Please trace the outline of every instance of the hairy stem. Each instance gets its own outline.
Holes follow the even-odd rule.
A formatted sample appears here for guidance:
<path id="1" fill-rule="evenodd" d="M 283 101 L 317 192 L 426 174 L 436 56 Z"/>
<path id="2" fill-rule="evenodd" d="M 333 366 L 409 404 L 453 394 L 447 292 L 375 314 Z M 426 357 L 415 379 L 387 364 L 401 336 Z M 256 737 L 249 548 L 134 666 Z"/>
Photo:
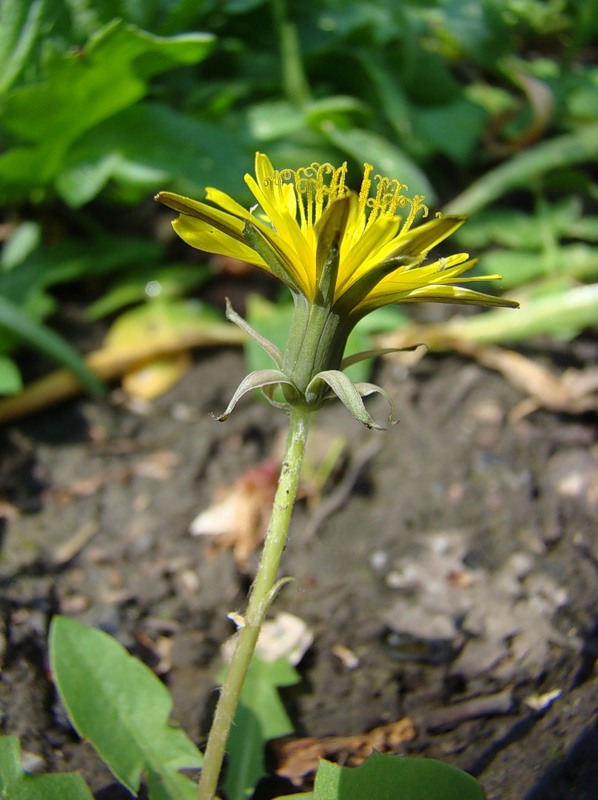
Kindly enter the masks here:
<path id="1" fill-rule="evenodd" d="M 275 591 L 278 569 L 285 545 L 298 485 L 308 431 L 309 412 L 302 408 L 294 407 L 291 411 L 288 438 L 269 525 L 256 577 L 251 590 L 244 620 L 244 627 L 240 630 L 232 660 L 217 705 L 207 744 L 196 800 L 214 800 L 231 727 L 247 672 L 253 655 L 260 630 Z"/>

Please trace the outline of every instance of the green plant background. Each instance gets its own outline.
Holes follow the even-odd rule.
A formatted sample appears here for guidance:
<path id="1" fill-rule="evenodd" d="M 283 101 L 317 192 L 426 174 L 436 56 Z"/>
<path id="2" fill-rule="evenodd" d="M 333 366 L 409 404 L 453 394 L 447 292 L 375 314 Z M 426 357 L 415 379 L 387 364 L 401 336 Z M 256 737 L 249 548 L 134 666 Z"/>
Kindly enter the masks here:
<path id="1" fill-rule="evenodd" d="M 18 393 L 31 347 L 73 368 L 91 391 L 100 390 L 64 334 L 64 311 L 73 297 L 84 310 L 83 323 L 148 300 L 147 284 L 154 279 L 166 286 L 159 303 L 191 293 L 206 277 L 206 264 L 175 262 L 172 241 L 158 233 L 165 214 L 152 206 L 152 193 L 165 188 L 201 198 L 205 185 L 215 185 L 250 203 L 242 179 L 258 149 L 266 151 L 277 165 L 296 166 L 314 161 L 347 159 L 357 181 L 364 160 L 426 195 L 430 206 L 474 214 L 460 234 L 460 244 L 481 256 L 480 270 L 505 274 L 503 289 L 516 290 L 525 284 L 525 298 L 564 293 L 581 284 L 595 285 L 598 269 L 595 160 L 598 153 L 598 70 L 591 52 L 598 30 L 598 0 L 411 0 L 325 0 L 317 3 L 294 0 L 183 0 L 50 2 L 46 0 L 1 0 L 0 5 L 0 199 L 2 215 L 0 266 L 0 393 Z M 573 336 L 592 321 L 596 295 L 577 323 L 559 324 L 558 314 L 543 323 L 540 333 Z M 404 314 L 384 321 L 384 327 L 403 324 Z"/>

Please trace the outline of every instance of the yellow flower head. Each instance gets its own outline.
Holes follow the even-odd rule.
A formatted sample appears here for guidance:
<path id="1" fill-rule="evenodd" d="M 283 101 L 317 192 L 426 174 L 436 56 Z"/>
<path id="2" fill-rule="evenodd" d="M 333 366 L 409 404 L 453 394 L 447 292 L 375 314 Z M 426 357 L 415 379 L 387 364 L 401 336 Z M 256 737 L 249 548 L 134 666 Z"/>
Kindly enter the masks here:
<path id="1" fill-rule="evenodd" d="M 191 246 L 208 252 L 238 258 L 271 272 L 291 289 L 296 307 L 285 354 L 258 334 L 229 307 L 226 315 L 262 344 L 278 368 L 254 372 L 243 381 L 222 418 L 226 418 L 241 395 L 259 386 L 273 403 L 273 386 L 281 385 L 287 403 L 317 408 L 334 394 L 366 425 L 377 427 L 363 406 L 362 396 L 383 391 L 372 384 L 353 384 L 342 371 L 348 360 L 342 361 L 347 338 L 355 324 L 369 312 L 390 303 L 431 301 L 515 307 L 516 303 L 459 286 L 472 280 L 491 280 L 499 276 L 462 277 L 475 263 L 463 252 L 426 263 L 428 252 L 463 224 L 463 216 L 447 215 L 420 222 L 429 215 L 422 196 L 409 197 L 400 181 L 372 174 L 373 168 L 366 163 L 359 193 L 352 192 L 346 184 L 347 165 L 315 164 L 295 170 L 275 170 L 265 154 L 256 154 L 255 175 L 244 177 L 257 205 L 249 211 L 219 189 L 206 189 L 208 204 L 167 192 L 158 193 L 158 200 L 181 214 L 173 223 L 176 233 Z"/>
<path id="2" fill-rule="evenodd" d="M 359 194 L 352 193 L 346 184 L 347 165 L 315 164 L 296 170 L 275 170 L 266 155 L 257 153 L 255 163 L 255 178 L 248 174 L 244 178 L 258 205 L 249 212 L 226 194 L 214 188 L 206 189 L 206 197 L 214 206 L 162 191 L 156 199 L 181 213 L 172 225 L 178 235 L 193 247 L 208 252 L 235 257 L 274 273 L 295 293 L 300 293 L 311 303 L 318 301 L 318 290 L 330 243 L 337 236 L 339 253 L 336 277 L 328 302 L 355 321 L 378 307 L 397 302 L 425 301 L 471 303 L 486 305 L 515 305 L 508 301 L 453 285 L 457 281 L 490 280 L 498 276 L 462 277 L 475 263 L 463 252 L 423 265 L 429 250 L 453 233 L 465 221 L 463 216 L 440 216 L 416 226 L 417 217 L 425 218 L 429 214 L 421 196 L 407 197 L 405 185 L 380 175 L 372 176 L 372 167 L 366 164 Z"/>

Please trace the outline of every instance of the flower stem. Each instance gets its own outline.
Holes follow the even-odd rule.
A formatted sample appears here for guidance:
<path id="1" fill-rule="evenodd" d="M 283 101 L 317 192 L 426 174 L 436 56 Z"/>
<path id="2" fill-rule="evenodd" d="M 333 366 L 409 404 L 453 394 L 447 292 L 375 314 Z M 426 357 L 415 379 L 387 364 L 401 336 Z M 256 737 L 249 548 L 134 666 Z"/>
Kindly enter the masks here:
<path id="1" fill-rule="evenodd" d="M 276 590 L 276 580 L 281 557 L 285 547 L 308 433 L 310 412 L 301 407 L 293 407 L 291 411 L 288 438 L 269 525 L 258 570 L 250 594 L 243 627 L 239 632 L 235 649 L 221 692 L 208 738 L 198 790 L 197 800 L 214 800 L 230 731 L 238 704 L 242 688 L 255 648 L 260 630 Z"/>

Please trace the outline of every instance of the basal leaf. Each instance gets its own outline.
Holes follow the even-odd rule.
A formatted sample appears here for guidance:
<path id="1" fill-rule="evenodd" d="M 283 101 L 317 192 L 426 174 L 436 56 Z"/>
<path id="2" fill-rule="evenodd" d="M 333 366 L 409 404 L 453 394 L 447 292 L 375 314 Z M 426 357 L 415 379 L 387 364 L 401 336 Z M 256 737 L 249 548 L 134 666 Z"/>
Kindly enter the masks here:
<path id="1" fill-rule="evenodd" d="M 291 795 L 280 796 L 274 799 L 276 800 L 314 800 L 314 792 L 307 792 L 305 793 L 295 793 Z"/>
<path id="2" fill-rule="evenodd" d="M 532 188 L 540 178 L 555 171 L 555 169 L 583 163 L 593 163 L 598 155 L 598 123 L 592 123 L 579 128 L 574 132 L 543 141 L 512 157 L 484 174 L 444 207 L 444 213 L 455 214 L 473 214 L 494 201 L 502 195 L 517 188 Z"/>
<path id="3" fill-rule="evenodd" d="M 549 253 L 524 251 L 516 249 L 508 250 L 497 249 L 488 251 L 480 260 L 479 269 L 488 275 L 497 274 L 502 276 L 500 284 L 501 290 L 508 291 L 516 287 L 522 287 L 535 281 L 559 277 L 564 280 L 570 279 L 589 282 L 598 280 L 598 248 L 583 243 L 563 245 L 555 248 Z"/>
<path id="4" fill-rule="evenodd" d="M 20 758 L 20 746 L 17 737 L 5 736 L 0 738 L 0 798 L 8 800 L 93 800 L 92 795 L 83 778 L 77 773 L 32 775 L 22 770 Z"/>
<path id="5" fill-rule="evenodd" d="M 174 727 L 169 721 L 172 700 L 165 686 L 146 665 L 133 657 L 114 639 L 101 631 L 84 625 L 70 618 L 59 616 L 53 619 L 50 631 L 50 655 L 52 672 L 56 685 L 74 726 L 81 737 L 90 742 L 120 782 L 135 794 L 144 775 L 147 781 L 151 800 L 193 800 L 197 789 L 191 780 L 180 773 L 180 769 L 200 767 L 201 754 L 182 729 Z"/>
<path id="6" fill-rule="evenodd" d="M 401 757 L 374 752 L 363 765 L 355 768 L 345 767 L 322 760 L 317 771 L 313 796 L 313 800 L 395 800 L 484 800 L 484 794 L 479 783 L 470 775 L 452 766 L 433 759 Z"/>
<path id="7" fill-rule="evenodd" d="M 482 314 L 456 318 L 447 324 L 449 335 L 480 344 L 489 344 L 521 341 L 536 336 L 552 336 L 557 338 L 570 339 L 586 328 L 593 328 L 596 323 L 596 308 L 598 308 L 598 283 L 585 285 L 560 287 L 560 290 L 526 298 L 519 293 L 521 300 L 521 310 L 514 314 L 509 314 L 506 309 L 495 309 Z M 426 339 L 425 331 L 421 336 Z"/>
<path id="8" fill-rule="evenodd" d="M 286 100 L 278 100 L 254 104 L 248 111 L 248 119 L 251 131 L 257 142 L 267 142 L 295 134 L 304 125 L 305 119 L 303 113 Z"/>

